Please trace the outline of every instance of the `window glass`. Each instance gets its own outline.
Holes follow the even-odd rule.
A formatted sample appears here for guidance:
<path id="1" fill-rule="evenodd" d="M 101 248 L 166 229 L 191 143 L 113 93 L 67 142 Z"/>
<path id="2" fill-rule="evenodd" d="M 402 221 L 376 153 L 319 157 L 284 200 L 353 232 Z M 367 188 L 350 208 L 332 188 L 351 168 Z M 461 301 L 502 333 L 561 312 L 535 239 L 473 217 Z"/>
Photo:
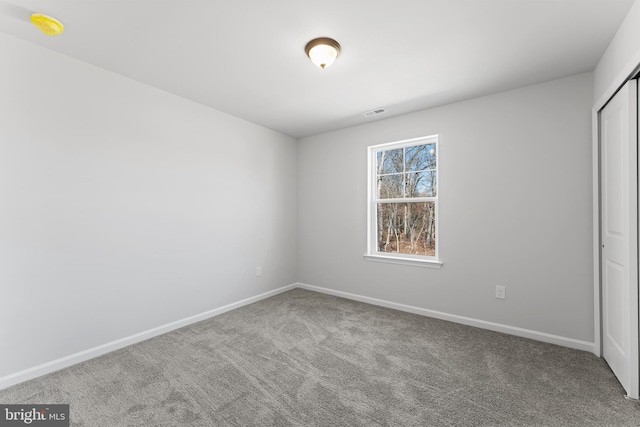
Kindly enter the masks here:
<path id="1" fill-rule="evenodd" d="M 369 253 L 407 255 L 420 258 L 433 259 L 437 258 L 438 181 L 437 147 L 438 135 L 369 147 L 371 163 L 370 175 L 372 192 L 369 196 L 370 213 L 369 218 Z"/>

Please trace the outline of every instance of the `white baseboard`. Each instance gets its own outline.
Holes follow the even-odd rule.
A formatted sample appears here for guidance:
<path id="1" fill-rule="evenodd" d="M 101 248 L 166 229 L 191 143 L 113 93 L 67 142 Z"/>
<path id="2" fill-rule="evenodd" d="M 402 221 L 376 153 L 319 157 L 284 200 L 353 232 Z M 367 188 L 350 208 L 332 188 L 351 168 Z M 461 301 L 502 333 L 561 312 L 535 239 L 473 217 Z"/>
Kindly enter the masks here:
<path id="1" fill-rule="evenodd" d="M 296 287 L 304 289 L 380 306 L 429 317 L 508 334 L 571 348 L 590 352 L 596 354 L 596 347 L 594 343 L 521 328 L 471 318 L 417 307 L 364 296 L 335 290 L 301 283 L 297 283 Z"/>
<path id="2" fill-rule="evenodd" d="M 292 284 L 214 309 L 126 337 L 64 357 L 11 374 L 0 378 L 0 390 L 11 386 L 73 365 L 157 336 L 194 323 L 214 317 L 229 311 L 236 309 L 290 290 L 295 288 L 297 284 Z"/>
<path id="3" fill-rule="evenodd" d="M 0 378 L 0 390 L 11 386 L 73 365 L 180 328 L 224 313 L 233 310 L 296 288 L 300 288 L 393 309 L 494 331 L 527 338 L 589 352 L 596 353 L 596 347 L 594 343 L 496 323 L 441 312 L 360 295 L 335 290 L 301 283 L 295 283 L 202 313 L 145 331 L 61 358 L 5 376 Z"/>

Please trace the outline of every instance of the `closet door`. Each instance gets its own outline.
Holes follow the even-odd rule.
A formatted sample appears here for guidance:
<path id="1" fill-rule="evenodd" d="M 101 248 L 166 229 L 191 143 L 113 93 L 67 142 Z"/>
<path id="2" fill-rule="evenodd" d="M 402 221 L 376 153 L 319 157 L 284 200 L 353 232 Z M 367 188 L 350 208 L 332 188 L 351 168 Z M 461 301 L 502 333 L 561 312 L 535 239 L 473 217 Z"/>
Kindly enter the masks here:
<path id="1" fill-rule="evenodd" d="M 637 148 L 638 97 L 636 80 L 631 80 L 619 91 L 600 112 L 600 134 L 601 242 L 601 258 L 602 334 L 603 356 L 626 391 L 628 397 L 638 399 L 639 390 L 638 327 L 638 160 Z"/>

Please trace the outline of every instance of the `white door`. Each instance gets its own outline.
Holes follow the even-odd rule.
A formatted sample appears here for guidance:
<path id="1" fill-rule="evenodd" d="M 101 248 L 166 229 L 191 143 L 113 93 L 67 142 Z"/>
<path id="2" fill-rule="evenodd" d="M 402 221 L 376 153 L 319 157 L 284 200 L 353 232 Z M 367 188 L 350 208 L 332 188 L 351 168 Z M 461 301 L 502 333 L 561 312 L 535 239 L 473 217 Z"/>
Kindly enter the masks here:
<path id="1" fill-rule="evenodd" d="M 638 179 L 637 129 L 638 117 L 637 98 L 637 82 L 633 80 L 625 85 L 600 112 L 601 221 L 601 254 L 602 332 L 603 355 L 630 398 L 639 399 L 638 318 Z"/>

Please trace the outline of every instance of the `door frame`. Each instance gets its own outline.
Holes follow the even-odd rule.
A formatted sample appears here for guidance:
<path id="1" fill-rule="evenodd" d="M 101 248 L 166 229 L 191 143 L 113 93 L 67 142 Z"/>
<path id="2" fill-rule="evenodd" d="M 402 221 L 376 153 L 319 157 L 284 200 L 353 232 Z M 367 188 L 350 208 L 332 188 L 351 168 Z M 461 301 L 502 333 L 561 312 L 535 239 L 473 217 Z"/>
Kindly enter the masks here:
<path id="1" fill-rule="evenodd" d="M 600 150 L 599 137 L 600 133 L 599 112 L 627 81 L 637 76 L 640 72 L 640 50 L 624 66 L 613 81 L 609 85 L 602 95 L 594 104 L 592 111 L 592 186 L 593 190 L 592 195 L 593 233 L 593 264 L 594 272 L 593 276 L 594 308 L 594 334 L 593 353 L 600 358 L 602 355 L 601 320 L 600 273 L 600 175 L 599 167 L 600 161 Z"/>
<path id="2" fill-rule="evenodd" d="M 602 357 L 602 317 L 601 294 L 601 215 L 600 163 L 600 112 L 610 100 L 628 81 L 639 77 L 640 71 L 640 53 L 630 60 L 600 98 L 595 103 L 592 109 L 592 175 L 593 197 L 593 242 L 594 294 L 594 335 L 593 352 L 597 357 Z M 638 181 L 640 174 L 640 148 L 639 151 L 638 175 L 634 178 Z M 639 193 L 637 193 L 635 203 L 640 202 L 640 186 L 638 186 Z M 638 124 L 640 127 L 640 108 L 638 108 Z"/>

